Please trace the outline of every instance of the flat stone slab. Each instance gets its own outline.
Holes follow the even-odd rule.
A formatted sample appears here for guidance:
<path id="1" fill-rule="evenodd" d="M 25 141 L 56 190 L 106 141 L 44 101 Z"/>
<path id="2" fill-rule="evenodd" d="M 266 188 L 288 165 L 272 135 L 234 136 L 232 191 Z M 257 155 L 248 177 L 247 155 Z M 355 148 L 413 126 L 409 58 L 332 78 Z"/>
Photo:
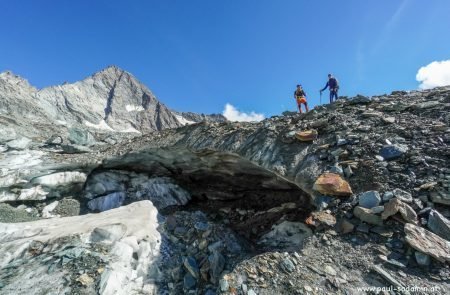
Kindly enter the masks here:
<path id="1" fill-rule="evenodd" d="M 301 131 L 296 133 L 295 136 L 297 139 L 304 142 L 313 141 L 318 137 L 318 132 L 315 130 L 308 130 L 304 131 Z"/>
<path id="2" fill-rule="evenodd" d="M 443 239 L 437 235 L 425 229 L 410 223 L 406 223 L 404 228 L 406 236 L 406 240 L 411 247 L 421 252 L 429 255 L 437 260 L 441 262 L 450 262 L 450 242 Z"/>

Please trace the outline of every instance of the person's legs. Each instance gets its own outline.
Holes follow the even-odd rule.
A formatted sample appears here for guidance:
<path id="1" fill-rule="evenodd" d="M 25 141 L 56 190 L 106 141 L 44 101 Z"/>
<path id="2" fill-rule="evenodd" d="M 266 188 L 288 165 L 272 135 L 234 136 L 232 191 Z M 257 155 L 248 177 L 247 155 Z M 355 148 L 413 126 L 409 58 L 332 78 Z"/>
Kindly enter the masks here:
<path id="1" fill-rule="evenodd" d="M 300 113 L 302 113 L 301 105 L 302 104 L 298 102 L 297 104 L 299 112 Z"/>
<path id="2" fill-rule="evenodd" d="M 333 91 L 330 90 L 330 105 L 333 101 Z"/>
<path id="3" fill-rule="evenodd" d="M 309 112 L 309 110 L 307 102 L 303 103 L 305 104 L 305 108 L 306 112 Z"/>
<path id="4" fill-rule="evenodd" d="M 338 90 L 336 90 L 334 91 L 335 101 L 339 100 L 338 99 Z"/>

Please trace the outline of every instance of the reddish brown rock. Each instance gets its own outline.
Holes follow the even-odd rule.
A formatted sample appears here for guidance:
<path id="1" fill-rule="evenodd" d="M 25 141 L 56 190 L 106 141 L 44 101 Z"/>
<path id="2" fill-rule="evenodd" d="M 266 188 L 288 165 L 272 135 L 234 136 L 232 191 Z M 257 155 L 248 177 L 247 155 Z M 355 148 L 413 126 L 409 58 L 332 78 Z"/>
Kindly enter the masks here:
<path id="1" fill-rule="evenodd" d="M 317 227 L 321 225 L 324 225 L 332 227 L 336 224 L 336 218 L 331 214 L 324 211 L 319 211 L 321 212 L 314 212 L 309 216 L 305 222 L 309 225 Z"/>
<path id="2" fill-rule="evenodd" d="M 324 195 L 335 196 L 349 196 L 353 194 L 352 190 L 348 182 L 343 179 L 340 175 L 332 173 L 325 173 L 321 174 L 314 184 L 313 189 L 319 192 Z"/>
<path id="3" fill-rule="evenodd" d="M 306 142 L 315 140 L 318 136 L 318 132 L 317 131 L 312 129 L 312 130 L 301 131 L 296 133 L 295 136 L 298 140 Z"/>
<path id="4" fill-rule="evenodd" d="M 406 223 L 404 228 L 406 236 L 406 240 L 411 247 L 434 258 L 443 263 L 450 262 L 450 243 L 437 235 L 425 229 L 410 223 Z"/>

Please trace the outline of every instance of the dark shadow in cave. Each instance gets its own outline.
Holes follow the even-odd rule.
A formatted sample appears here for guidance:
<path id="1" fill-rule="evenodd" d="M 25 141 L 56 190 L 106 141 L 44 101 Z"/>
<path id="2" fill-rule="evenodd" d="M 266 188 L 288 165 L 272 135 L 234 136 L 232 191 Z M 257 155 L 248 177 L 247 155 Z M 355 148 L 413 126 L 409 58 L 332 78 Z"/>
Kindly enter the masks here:
<path id="1" fill-rule="evenodd" d="M 169 177 L 191 194 L 192 199 L 187 208 L 198 208 L 205 212 L 214 213 L 223 208 L 263 211 L 280 206 L 285 203 L 296 203 L 295 208 L 252 217 L 247 220 L 240 220 L 239 216 L 230 215 L 231 227 L 241 235 L 252 240 L 258 237 L 283 215 L 295 221 L 304 221 L 311 210 L 310 196 L 293 182 L 277 174 L 235 154 L 206 150 L 193 152 L 185 148 L 162 148 L 158 149 L 149 149 L 124 155 L 120 157 L 105 160 L 102 165 L 91 173 L 107 170 L 120 170 L 146 174 L 152 177 Z M 248 229 L 259 228 L 256 234 Z M 180 208 L 171 208 L 175 210 Z"/>
<path id="2" fill-rule="evenodd" d="M 113 171 L 121 173 L 136 173 L 143 174 L 149 177 L 167 177 L 173 180 L 178 185 L 189 192 L 192 198 L 185 206 L 172 206 L 158 211 L 165 217 L 174 216 L 177 212 L 186 211 L 193 212 L 200 211 L 206 213 L 208 220 L 217 223 L 225 223 L 235 233 L 243 247 L 243 252 L 233 264 L 268 250 L 278 250 L 260 246 L 256 243 L 262 236 L 271 230 L 272 225 L 276 224 L 281 220 L 296 222 L 303 222 L 311 211 L 310 196 L 293 182 L 273 172 L 235 154 L 209 150 L 193 151 L 183 147 L 173 148 L 147 149 L 104 160 L 102 165 L 93 170 L 90 176 L 104 172 Z M 173 246 L 172 241 L 162 239 L 161 248 L 169 248 Z M 198 263 L 204 263 L 208 256 L 204 257 L 199 253 Z M 250 211 L 255 213 L 242 215 L 239 211 Z M 171 267 L 165 262 L 161 262 L 161 268 Z M 124 205 L 137 200 L 126 199 Z M 201 285 L 209 282 L 200 280 Z M 293 250 L 300 251 L 299 246 Z M 189 244 L 193 241 L 183 241 Z M 163 221 L 162 226 L 166 226 Z"/>

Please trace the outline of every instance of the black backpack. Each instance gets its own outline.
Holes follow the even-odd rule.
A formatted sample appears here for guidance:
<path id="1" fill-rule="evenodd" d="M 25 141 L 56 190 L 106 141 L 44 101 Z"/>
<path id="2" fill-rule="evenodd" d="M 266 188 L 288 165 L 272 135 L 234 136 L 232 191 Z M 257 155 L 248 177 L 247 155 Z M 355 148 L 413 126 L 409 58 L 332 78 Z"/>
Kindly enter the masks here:
<path id="1" fill-rule="evenodd" d="M 336 86 L 332 88 L 336 88 L 339 89 L 339 84 L 338 80 L 334 77 L 330 78 L 330 80 L 334 80 Z"/>

